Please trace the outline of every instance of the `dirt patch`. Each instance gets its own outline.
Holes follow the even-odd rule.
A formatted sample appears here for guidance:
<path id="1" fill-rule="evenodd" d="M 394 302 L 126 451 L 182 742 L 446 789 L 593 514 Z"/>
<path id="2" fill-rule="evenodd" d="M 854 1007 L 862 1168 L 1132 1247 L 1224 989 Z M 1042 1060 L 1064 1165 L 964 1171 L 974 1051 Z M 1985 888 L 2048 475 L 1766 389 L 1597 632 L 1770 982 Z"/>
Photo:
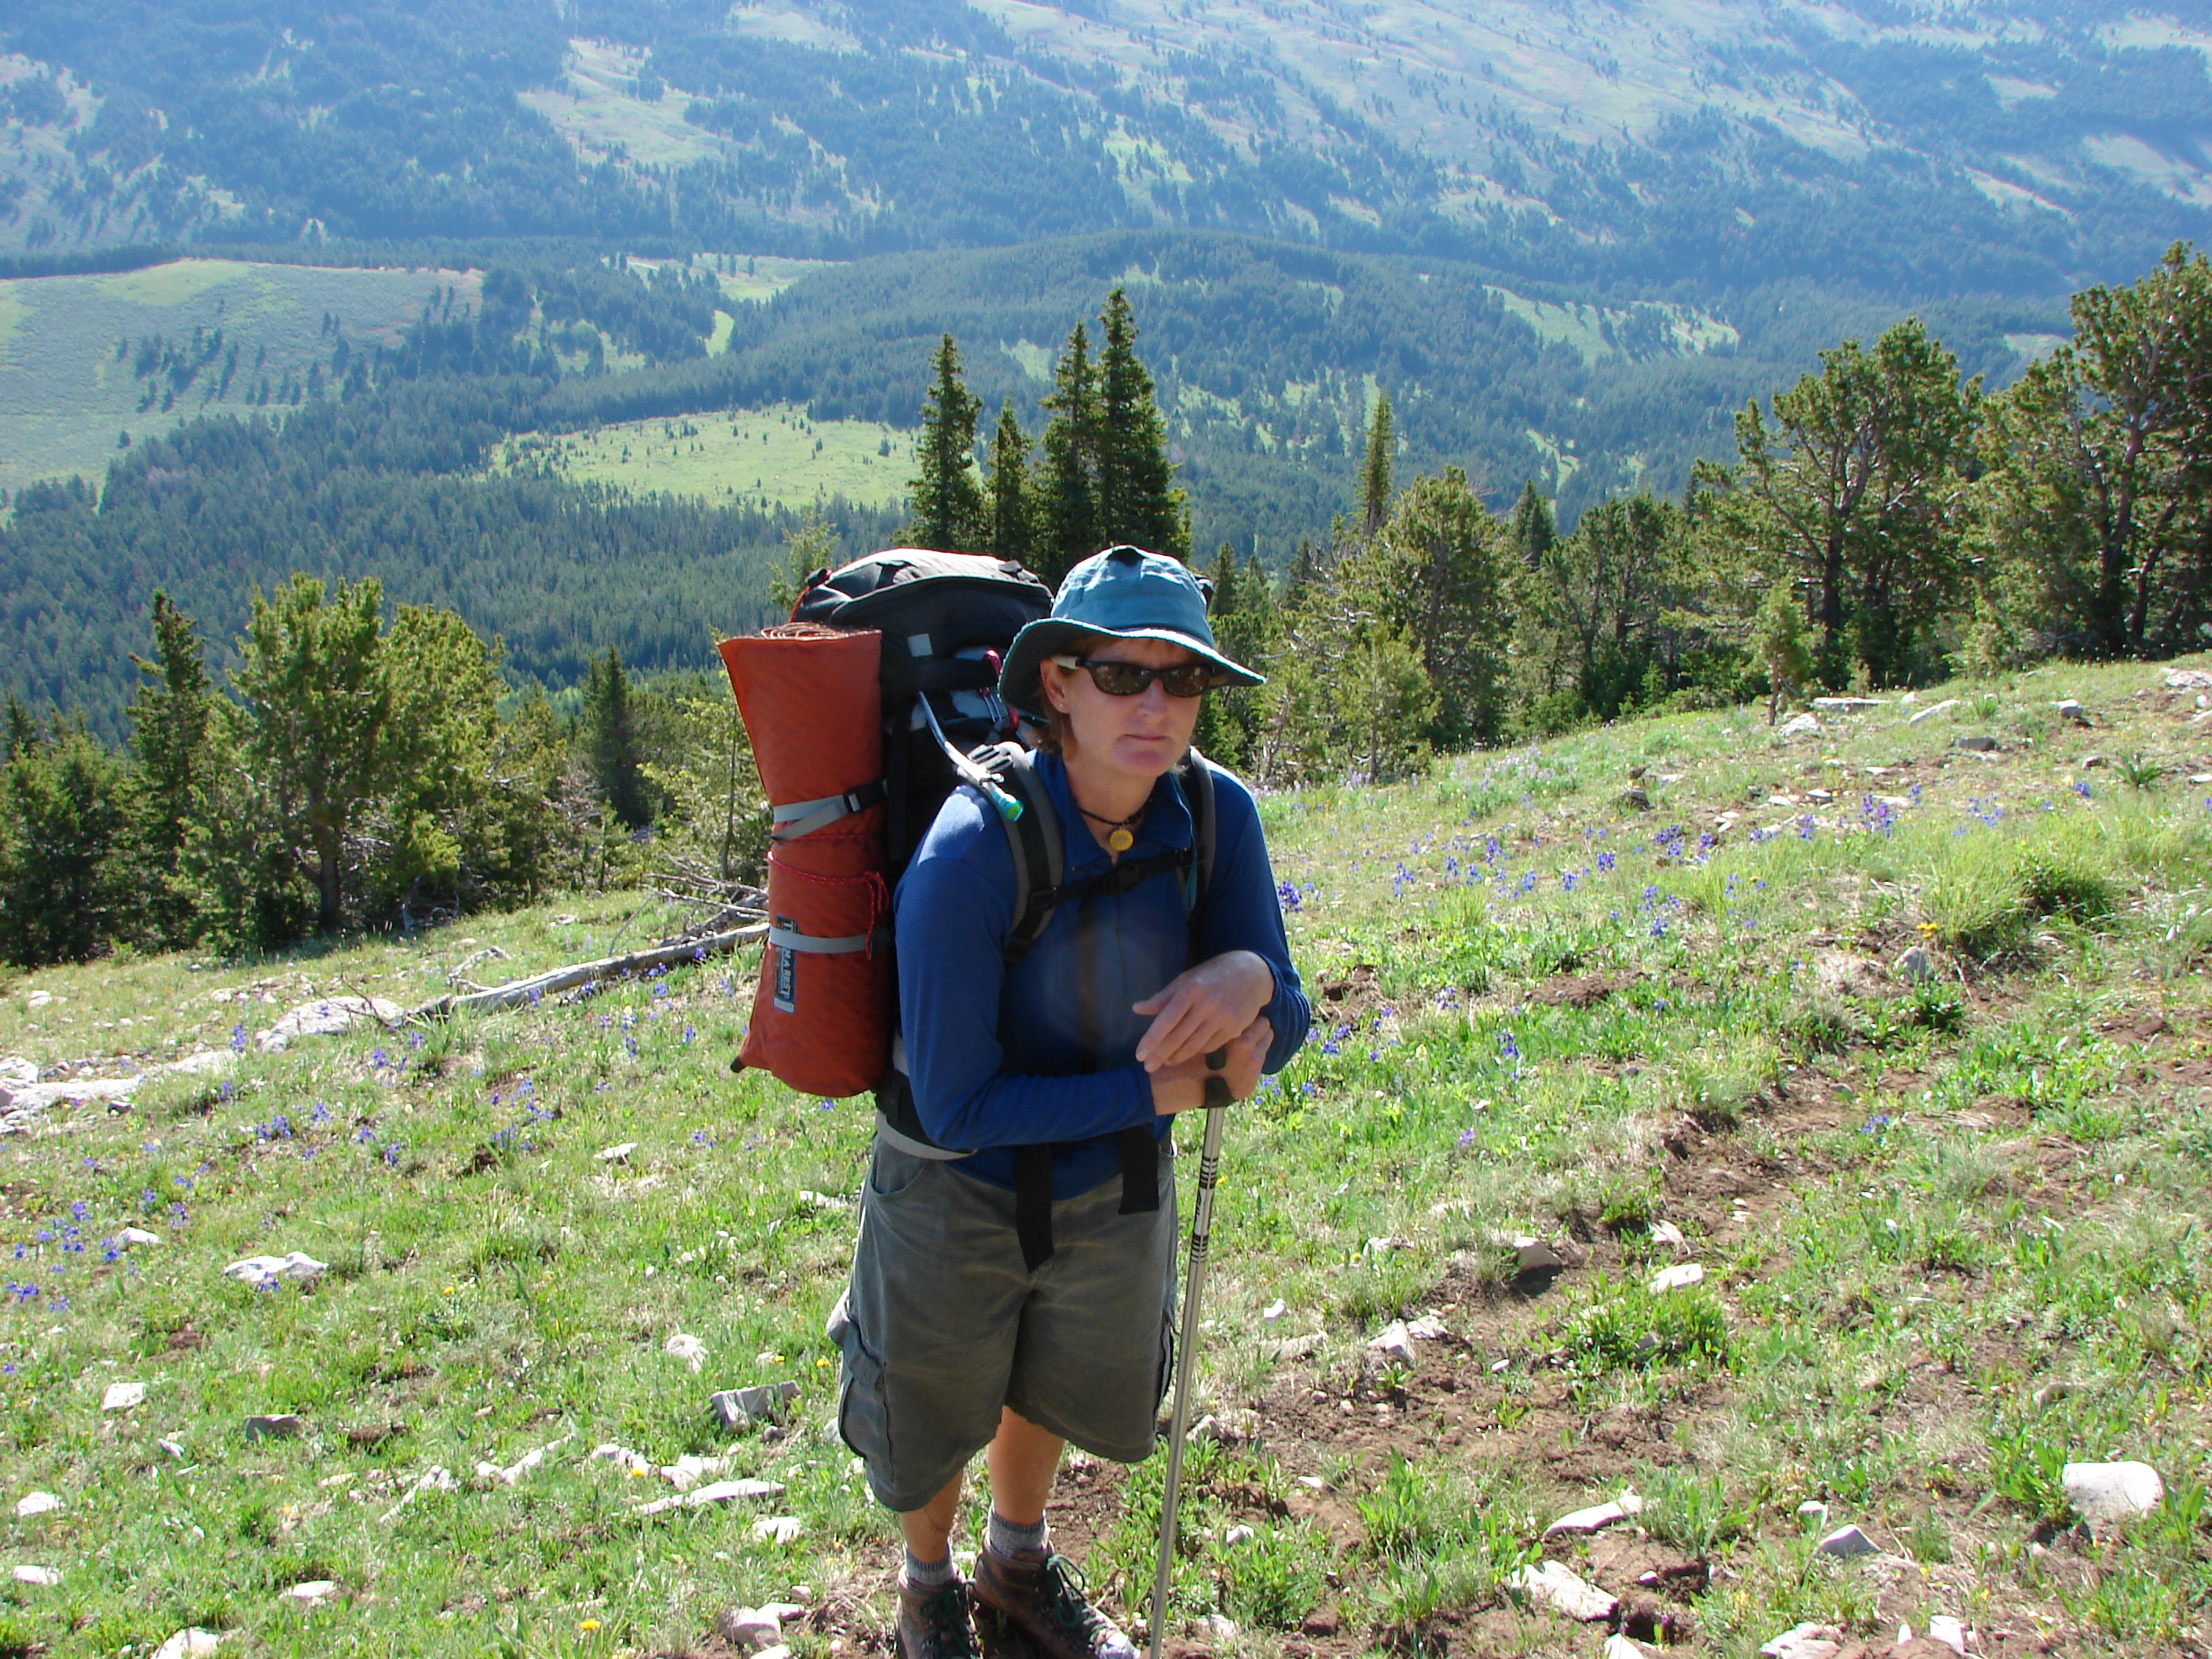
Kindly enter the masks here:
<path id="1" fill-rule="evenodd" d="M 1638 983 L 1641 976 L 1631 974 L 1593 974 L 1577 975 L 1558 975 L 1536 988 L 1526 1000 L 1531 1006 L 1565 1007 L 1580 1010 L 1595 1006 Z"/>

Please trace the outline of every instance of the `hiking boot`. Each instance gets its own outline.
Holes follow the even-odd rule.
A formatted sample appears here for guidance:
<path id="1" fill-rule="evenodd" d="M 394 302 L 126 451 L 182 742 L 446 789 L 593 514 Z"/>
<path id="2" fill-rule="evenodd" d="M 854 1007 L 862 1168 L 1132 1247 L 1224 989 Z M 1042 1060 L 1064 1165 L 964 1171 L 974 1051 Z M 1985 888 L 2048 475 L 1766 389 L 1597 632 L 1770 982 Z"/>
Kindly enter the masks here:
<path id="1" fill-rule="evenodd" d="M 978 1555 L 971 1590 L 978 1601 L 1015 1622 L 1052 1659 L 1134 1659 L 1135 1650 L 1127 1635 L 1086 1601 L 1081 1575 L 1073 1562 L 1061 1555 L 1025 1552 L 1010 1559 L 986 1547 Z"/>
<path id="2" fill-rule="evenodd" d="M 911 1590 L 902 1579 L 897 1587 L 898 1607 L 895 1629 L 896 1649 L 900 1659 L 977 1659 L 978 1651 L 970 1618 L 969 1588 L 957 1579 L 936 1590 Z"/>

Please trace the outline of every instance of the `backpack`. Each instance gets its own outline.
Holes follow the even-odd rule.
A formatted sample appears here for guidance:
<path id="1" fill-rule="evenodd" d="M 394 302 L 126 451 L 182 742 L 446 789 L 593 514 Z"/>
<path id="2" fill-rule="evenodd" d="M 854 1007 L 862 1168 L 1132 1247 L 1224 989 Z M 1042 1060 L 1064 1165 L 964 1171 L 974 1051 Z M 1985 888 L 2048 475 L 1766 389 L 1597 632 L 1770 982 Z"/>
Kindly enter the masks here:
<path id="1" fill-rule="evenodd" d="M 1023 624 L 1048 613 L 1052 598 L 1042 582 L 1015 562 L 959 554 L 896 548 L 808 576 L 793 611 L 793 623 L 830 630 L 872 630 L 882 635 L 878 661 L 883 776 L 833 795 L 772 804 L 774 843 L 784 850 L 811 837 L 880 834 L 884 890 L 902 872 L 951 791 L 968 786 L 989 801 L 1007 836 L 1016 874 L 1015 920 L 1005 955 L 1010 963 L 1028 953 L 1062 902 L 1120 895 L 1155 877 L 1174 873 L 1194 931 L 1214 864 L 1213 777 L 1194 749 L 1176 775 L 1194 822 L 1193 847 L 1121 863 L 1098 877 L 1066 883 L 1062 825 L 1034 769 L 1017 720 L 995 694 L 1000 660 Z M 882 970 L 890 1023 L 890 1065 L 874 1087 L 878 1133 L 902 1151 L 938 1161 L 970 1155 L 935 1144 L 921 1124 L 904 1071 L 886 900 L 881 925 L 848 938 L 817 939 L 773 920 L 761 974 L 761 996 L 787 1014 L 803 1005 L 797 981 L 809 955 L 817 955 L 826 975 L 858 967 L 854 952 L 889 958 Z M 1017 1225 L 1031 1266 L 1049 1256 L 1050 1146 L 1017 1152 Z M 1142 1127 L 1122 1135 L 1123 1212 L 1157 1207 L 1157 1143 Z M 723 648 L 743 704 L 743 685 L 729 641 Z M 777 854 L 771 851 L 772 910 Z"/>

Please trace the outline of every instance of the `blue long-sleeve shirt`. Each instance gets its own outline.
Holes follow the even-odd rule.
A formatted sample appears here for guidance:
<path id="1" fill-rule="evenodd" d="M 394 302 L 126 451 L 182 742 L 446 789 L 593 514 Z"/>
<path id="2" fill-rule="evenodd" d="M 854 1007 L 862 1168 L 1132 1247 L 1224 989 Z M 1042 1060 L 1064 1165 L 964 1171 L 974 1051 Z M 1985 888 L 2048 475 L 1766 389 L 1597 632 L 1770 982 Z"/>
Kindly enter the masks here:
<path id="1" fill-rule="evenodd" d="M 1264 1012 L 1274 1030 L 1264 1070 L 1278 1072 L 1304 1042 L 1311 1013 L 1289 952 L 1278 895 L 1253 797 L 1241 781 L 1215 768 L 1216 857 L 1194 945 L 1178 880 L 1162 873 L 1123 895 L 1060 905 L 1025 957 L 1005 962 L 1017 881 L 1013 854 L 994 809 L 966 787 L 949 799 L 898 884 L 895 896 L 900 1012 L 908 1072 L 921 1125 L 940 1146 L 977 1150 L 952 1168 L 1010 1188 L 1015 1146 L 1059 1142 L 1052 1171 L 1054 1198 L 1073 1197 L 1120 1172 L 1119 1132 L 1144 1125 L 1165 1139 L 1173 1120 L 1155 1114 L 1147 1074 L 1133 1054 L 1152 1018 L 1132 1010 L 1194 963 L 1236 950 L 1252 951 L 1270 965 L 1275 987 Z M 1060 821 L 1066 882 L 1103 872 L 1112 865 L 1072 803 L 1063 763 L 1043 753 L 1033 763 Z M 1125 861 L 1192 845 L 1194 822 L 1171 773 L 1158 782 Z M 1085 975 L 1095 992 L 1096 1051 L 1085 1060 L 1079 1020 Z"/>

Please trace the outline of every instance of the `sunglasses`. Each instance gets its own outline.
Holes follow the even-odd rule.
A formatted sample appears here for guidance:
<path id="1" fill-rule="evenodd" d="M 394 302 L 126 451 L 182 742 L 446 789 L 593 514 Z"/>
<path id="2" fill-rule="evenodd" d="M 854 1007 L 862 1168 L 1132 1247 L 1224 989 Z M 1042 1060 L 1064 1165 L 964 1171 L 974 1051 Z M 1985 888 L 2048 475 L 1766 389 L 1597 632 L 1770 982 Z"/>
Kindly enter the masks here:
<path id="1" fill-rule="evenodd" d="M 1157 679 L 1167 695 L 1179 698 L 1195 698 L 1211 684 L 1214 669 L 1206 662 L 1182 663 L 1162 669 L 1110 659 L 1080 659 L 1071 655 L 1055 655 L 1052 659 L 1062 668 L 1072 671 L 1078 668 L 1087 670 L 1095 686 L 1103 694 L 1117 697 L 1139 696 Z"/>

